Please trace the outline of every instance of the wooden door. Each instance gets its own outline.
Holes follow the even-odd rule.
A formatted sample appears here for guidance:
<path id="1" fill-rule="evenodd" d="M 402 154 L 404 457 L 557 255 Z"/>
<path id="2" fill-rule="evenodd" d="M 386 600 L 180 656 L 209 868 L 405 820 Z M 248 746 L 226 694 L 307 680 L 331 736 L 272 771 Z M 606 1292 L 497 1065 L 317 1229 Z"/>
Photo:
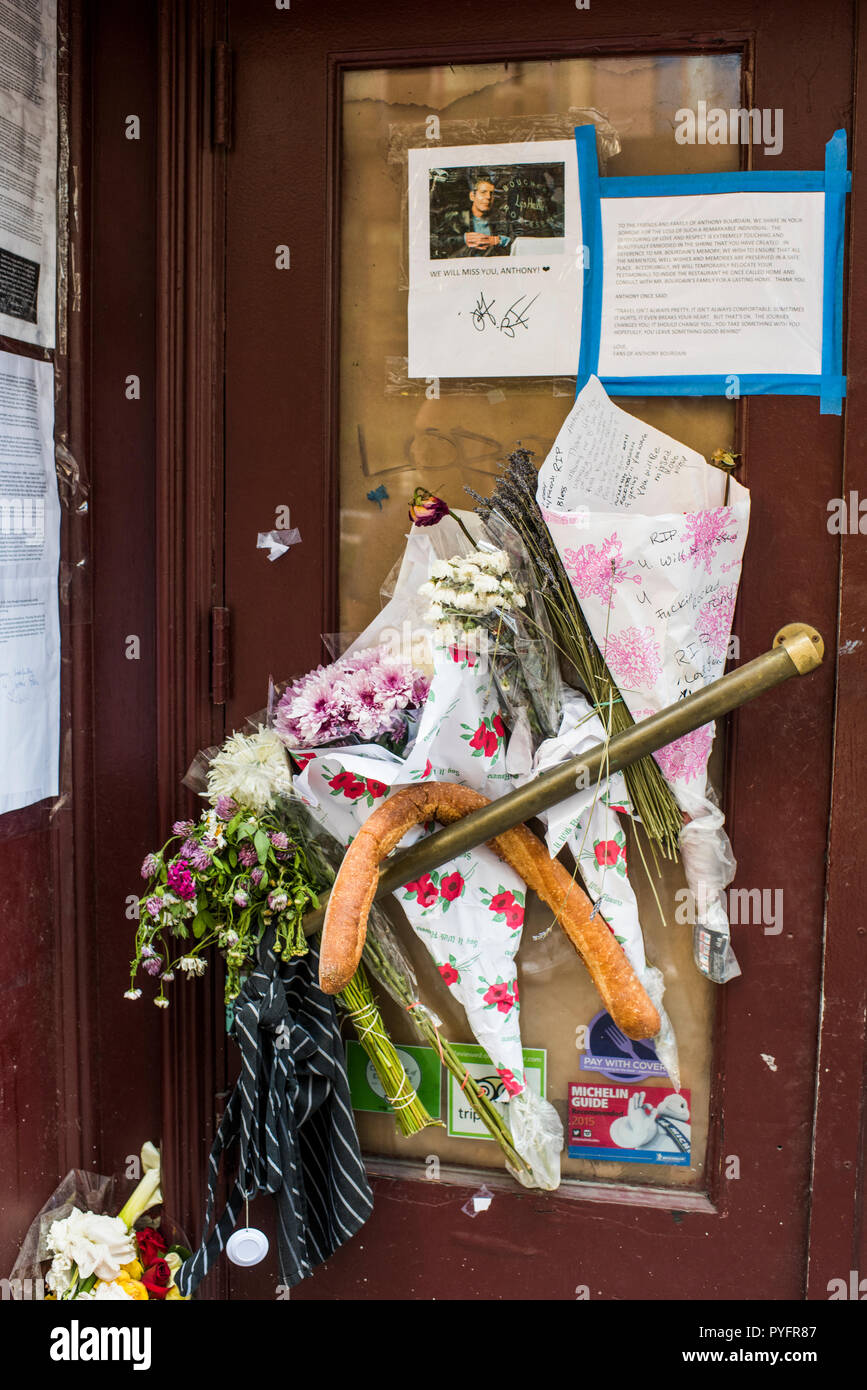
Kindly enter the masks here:
<path id="1" fill-rule="evenodd" d="M 736 84 L 741 104 L 785 110 L 784 168 L 821 168 L 825 139 L 850 117 L 856 38 L 852 5 L 779 4 L 734 0 L 723 16 L 712 4 L 573 8 L 548 0 L 531 7 L 507 0 L 493 13 L 445 0 L 434 11 L 387 4 L 271 7 L 232 1 L 190 6 L 181 20 L 164 5 L 166 72 L 185 60 L 184 91 L 213 87 L 215 118 L 205 184 L 184 184 L 211 266 L 197 269 L 189 354 L 206 344 L 208 366 L 195 374 L 205 419 L 186 493 L 202 503 L 199 561 L 213 545 L 211 599 L 230 613 L 232 681 L 224 711 L 229 729 L 263 706 L 269 678 L 299 674 L 321 660 L 320 634 L 360 628 L 371 615 L 374 567 L 383 577 L 399 553 L 406 497 L 418 481 L 439 491 L 490 476 L 531 419 L 540 452 L 569 410 L 556 382 L 492 400 L 417 392 L 401 373 L 401 351 L 368 303 L 385 264 L 397 302 L 403 265 L 399 227 L 365 201 L 378 186 L 392 198 L 407 128 L 435 114 L 445 121 L 558 117 L 605 101 L 622 149 L 614 173 L 658 173 L 737 165 L 743 151 L 690 150 L 688 166 L 661 139 L 665 111 Z M 405 1160 L 381 1129 L 361 1126 L 375 1189 L 375 1212 L 364 1233 L 293 1294 L 296 1299 L 574 1298 L 583 1287 L 592 1298 L 800 1299 L 827 1296 L 827 1281 L 853 1268 L 861 1233 L 857 1177 L 833 1177 L 855 1130 L 823 1130 L 827 1078 L 820 1064 L 819 1039 L 850 1091 L 864 1050 L 855 1020 L 864 989 L 849 966 L 865 949 L 845 915 L 845 874 L 833 886 L 844 955 L 826 951 L 825 895 L 834 746 L 835 653 L 841 540 L 826 529 L 828 499 L 843 495 L 844 423 L 809 399 L 758 397 L 743 402 L 625 402 L 626 407 L 708 453 L 727 431 L 742 450 L 754 507 L 736 627 L 742 660 L 762 652 L 785 621 L 804 618 L 824 633 L 828 659 L 810 681 L 789 684 L 729 720 L 723 799 L 739 867 L 736 885 L 784 890 L 785 926 L 778 935 L 747 927 L 734 936 L 743 976 L 725 987 L 684 996 L 681 1010 L 707 1117 L 700 1164 L 688 1182 L 572 1173 L 556 1195 L 521 1192 L 480 1158 L 444 1151 L 439 1181 L 426 1180 L 424 1136 Z M 191 1097 L 170 1075 L 165 1109 L 192 1135 L 195 1117 L 208 1118 L 218 1039 L 207 1035 L 203 1091 Z M 255 543 L 287 506 L 303 543 L 272 565 Z M 275 1297 L 274 1273 L 266 1267 L 231 1277 L 234 1297 Z M 461 1212 L 468 1193 L 483 1179 L 495 1192 L 492 1217 L 483 1228 Z M 823 965 L 833 986 L 834 1021 L 821 1010 Z M 367 493 L 382 484 L 388 497 L 374 527 Z M 205 460 L 211 441 L 224 449 L 225 469 Z M 524 110 L 513 92 L 532 91 L 541 108 Z M 220 45 L 213 71 L 196 44 Z M 864 605 L 856 593 L 848 620 L 854 634 Z M 670 945 L 679 971 L 690 967 L 682 946 Z M 826 1168 L 812 1165 L 827 1142 Z M 381 227 L 375 245 L 364 219 Z M 856 375 L 847 412 L 858 406 Z"/>

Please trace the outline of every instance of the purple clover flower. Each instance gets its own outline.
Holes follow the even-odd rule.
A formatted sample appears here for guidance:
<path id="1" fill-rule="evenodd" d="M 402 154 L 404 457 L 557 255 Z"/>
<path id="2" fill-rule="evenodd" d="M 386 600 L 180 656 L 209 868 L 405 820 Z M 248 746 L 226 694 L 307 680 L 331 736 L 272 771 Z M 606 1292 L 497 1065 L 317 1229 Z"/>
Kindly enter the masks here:
<path id="1" fill-rule="evenodd" d="M 246 868 L 251 868 L 257 864 L 258 858 L 255 848 L 249 844 L 244 844 L 239 847 L 238 852 L 238 859 L 240 864 Z"/>
<path id="2" fill-rule="evenodd" d="M 161 865 L 160 857 L 156 854 L 150 853 L 145 858 L 141 867 L 141 875 L 143 879 L 148 879 L 155 876 L 159 872 Z"/>
<path id="3" fill-rule="evenodd" d="M 240 889 L 234 893 L 234 901 L 236 905 L 242 908 L 249 906 L 249 896 L 247 892 L 242 889 Z"/>
<path id="4" fill-rule="evenodd" d="M 162 970 L 162 962 L 160 957 L 156 955 L 143 960 L 142 965 L 145 972 L 154 977 L 159 975 Z"/>
<path id="5" fill-rule="evenodd" d="M 273 847 L 277 850 L 286 850 L 289 846 L 289 837 L 284 831 L 277 831 L 271 833 L 269 838 Z"/>
<path id="6" fill-rule="evenodd" d="M 264 876 L 264 871 L 260 866 L 252 869 L 250 876 L 252 883 L 257 887 L 259 886 Z"/>
<path id="7" fill-rule="evenodd" d="M 194 822 L 190 820 L 179 820 L 173 823 L 172 830 L 174 835 L 187 837 L 194 831 Z"/>
<path id="8" fill-rule="evenodd" d="M 148 913 L 151 917 L 156 918 L 162 910 L 163 903 L 160 897 L 155 895 L 148 898 L 145 905 Z"/>
<path id="9" fill-rule="evenodd" d="M 235 815 L 238 809 L 237 804 L 231 797 L 224 795 L 220 795 L 217 799 L 215 806 L 216 814 L 221 820 L 228 821 Z"/>
<path id="10" fill-rule="evenodd" d="M 196 845 L 190 855 L 190 861 L 195 869 L 200 872 L 204 872 L 208 870 L 211 864 L 211 854 L 203 845 Z"/>

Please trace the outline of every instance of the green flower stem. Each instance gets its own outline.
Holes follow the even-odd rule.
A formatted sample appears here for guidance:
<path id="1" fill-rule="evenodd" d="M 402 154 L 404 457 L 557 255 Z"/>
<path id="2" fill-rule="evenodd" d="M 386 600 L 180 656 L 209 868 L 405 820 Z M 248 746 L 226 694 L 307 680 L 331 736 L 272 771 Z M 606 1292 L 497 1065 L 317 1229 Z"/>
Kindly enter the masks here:
<path id="1" fill-rule="evenodd" d="M 477 1083 L 457 1056 L 450 1042 L 444 1037 L 425 1006 L 415 998 L 411 984 L 406 974 L 396 968 L 369 933 L 364 950 L 364 957 L 371 970 L 389 992 L 408 1012 L 417 1031 L 423 1039 L 438 1051 L 443 1066 L 460 1082 L 469 1102 L 493 1138 L 497 1141 L 511 1170 L 531 1177 L 532 1170 L 514 1147 L 511 1134 L 500 1112 L 480 1091 Z"/>
<path id="2" fill-rule="evenodd" d="M 404 1137 L 416 1133 L 427 1126 L 443 1124 L 430 1115 L 412 1087 L 379 1011 L 363 966 L 359 965 L 355 975 L 338 997 L 342 1006 L 353 1023 L 360 1043 L 370 1059 L 383 1086 L 386 1098 L 392 1106 L 397 1126 Z"/>

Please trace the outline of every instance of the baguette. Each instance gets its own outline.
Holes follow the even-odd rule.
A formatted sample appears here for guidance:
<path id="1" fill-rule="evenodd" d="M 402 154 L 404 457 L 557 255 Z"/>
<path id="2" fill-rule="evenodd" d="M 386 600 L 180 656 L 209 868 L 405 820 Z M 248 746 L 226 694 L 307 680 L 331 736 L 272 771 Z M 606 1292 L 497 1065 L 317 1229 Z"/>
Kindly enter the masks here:
<path id="1" fill-rule="evenodd" d="M 359 964 L 365 940 L 368 915 L 379 883 L 379 866 L 411 828 L 432 818 L 446 825 L 490 803 L 489 799 L 470 788 L 454 783 L 429 782 L 399 789 L 365 821 L 346 853 L 328 900 L 321 940 L 319 978 L 322 991 L 335 995 L 346 986 Z M 660 1017 L 603 916 L 593 910 L 589 898 L 565 867 L 549 856 L 546 846 L 524 825 L 516 826 L 490 841 L 490 846 L 554 912 L 561 926 L 583 960 L 612 1020 L 629 1038 L 638 1039 L 656 1036 L 660 1028 Z"/>

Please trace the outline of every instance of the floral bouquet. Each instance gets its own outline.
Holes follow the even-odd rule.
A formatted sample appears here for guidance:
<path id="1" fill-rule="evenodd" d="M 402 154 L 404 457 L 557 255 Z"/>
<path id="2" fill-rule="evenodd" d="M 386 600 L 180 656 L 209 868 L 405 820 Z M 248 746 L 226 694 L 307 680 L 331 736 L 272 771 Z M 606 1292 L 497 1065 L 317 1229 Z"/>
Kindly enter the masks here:
<path id="1" fill-rule="evenodd" d="M 71 1171 L 29 1229 L 11 1276 L 13 1281 L 23 1275 L 38 1282 L 48 1261 L 44 1279 L 48 1300 L 67 1301 L 182 1300 L 174 1278 L 190 1252 L 185 1244 L 172 1242 L 166 1217 L 146 1218 L 145 1213 L 162 1203 L 159 1151 L 149 1142 L 141 1150 L 142 1179 L 116 1216 L 109 1213 L 113 1180 Z"/>
<path id="2" fill-rule="evenodd" d="M 319 907 L 319 895 L 334 879 L 327 853 L 294 791 L 285 749 L 274 731 L 260 727 L 253 734 L 233 733 L 221 748 L 197 756 L 186 780 L 195 787 L 202 786 L 213 804 L 196 821 L 176 821 L 171 838 L 161 850 L 146 857 L 141 872 L 150 881 L 140 903 L 131 985 L 125 996 L 134 1001 L 143 993 L 135 984 L 139 969 L 157 981 L 156 1006 L 169 1007 L 165 989 L 179 971 L 188 978 L 202 976 L 207 966 L 205 952 L 215 945 L 226 961 L 225 996 L 227 1004 L 236 999 L 265 938 L 275 956 L 287 959 L 308 952 L 302 921 L 307 909 Z M 339 998 L 393 1105 L 398 1130 L 409 1135 L 434 1122 L 413 1089 L 383 1023 L 363 969 L 359 969 Z"/>
<path id="3" fill-rule="evenodd" d="M 447 649 L 459 660 L 489 665 L 508 719 L 514 729 L 526 718 L 534 744 L 557 733 L 560 711 L 560 685 L 556 653 L 547 614 L 532 595 L 529 558 L 516 531 L 501 520 L 497 528 L 481 527 L 477 517 L 469 516 L 466 523 L 440 499 L 431 497 L 421 520 L 415 503 L 409 508 L 416 525 L 431 526 L 446 515 L 459 526 L 461 536 L 446 525 L 439 529 L 433 542 L 438 557 L 430 561 L 428 581 L 418 591 L 430 603 L 424 618 L 433 625 L 436 644 Z M 452 535 L 461 547 L 458 553 L 446 554 Z"/>
<path id="4" fill-rule="evenodd" d="M 726 473 L 733 456 L 723 454 L 713 467 L 699 454 L 613 405 L 597 378 L 590 378 L 579 394 L 538 476 L 538 503 L 573 592 L 596 644 L 632 717 L 638 721 L 697 692 L 723 674 L 749 522 L 750 493 Z M 707 765 L 715 730 L 711 722 L 657 751 L 654 757 L 682 813 L 677 842 L 690 886 L 698 900 L 694 944 L 695 962 L 708 977 L 720 983 L 740 973 L 732 948 L 722 892 L 735 868 L 720 811 L 707 796 Z"/>
<path id="5" fill-rule="evenodd" d="M 413 728 L 413 716 L 424 703 L 429 689 L 429 679 L 399 655 L 392 654 L 385 646 L 374 646 L 345 656 L 326 667 L 320 667 L 288 685 L 280 696 L 273 711 L 273 727 L 288 748 L 298 749 L 350 742 L 369 744 L 375 742 L 398 754 L 405 749 Z"/>
<path id="6" fill-rule="evenodd" d="M 139 919 L 128 999 L 142 995 L 134 982 L 140 969 L 158 981 L 157 1006 L 168 1007 L 165 987 L 179 971 L 189 977 L 205 973 L 205 950 L 216 944 L 226 960 L 226 1001 L 238 996 L 242 968 L 250 964 L 265 927 L 274 925 L 276 954 L 288 958 L 308 949 L 300 923 L 308 908 L 318 906 L 318 894 L 327 884 L 302 845 L 285 830 L 285 820 L 274 798 L 291 792 L 291 780 L 284 750 L 274 732 L 262 728 L 255 735 L 234 734 L 211 762 L 208 780 L 215 802 L 199 819 L 174 822 L 173 835 L 160 850 L 145 857 L 141 870 L 149 885 L 139 902 Z"/>

